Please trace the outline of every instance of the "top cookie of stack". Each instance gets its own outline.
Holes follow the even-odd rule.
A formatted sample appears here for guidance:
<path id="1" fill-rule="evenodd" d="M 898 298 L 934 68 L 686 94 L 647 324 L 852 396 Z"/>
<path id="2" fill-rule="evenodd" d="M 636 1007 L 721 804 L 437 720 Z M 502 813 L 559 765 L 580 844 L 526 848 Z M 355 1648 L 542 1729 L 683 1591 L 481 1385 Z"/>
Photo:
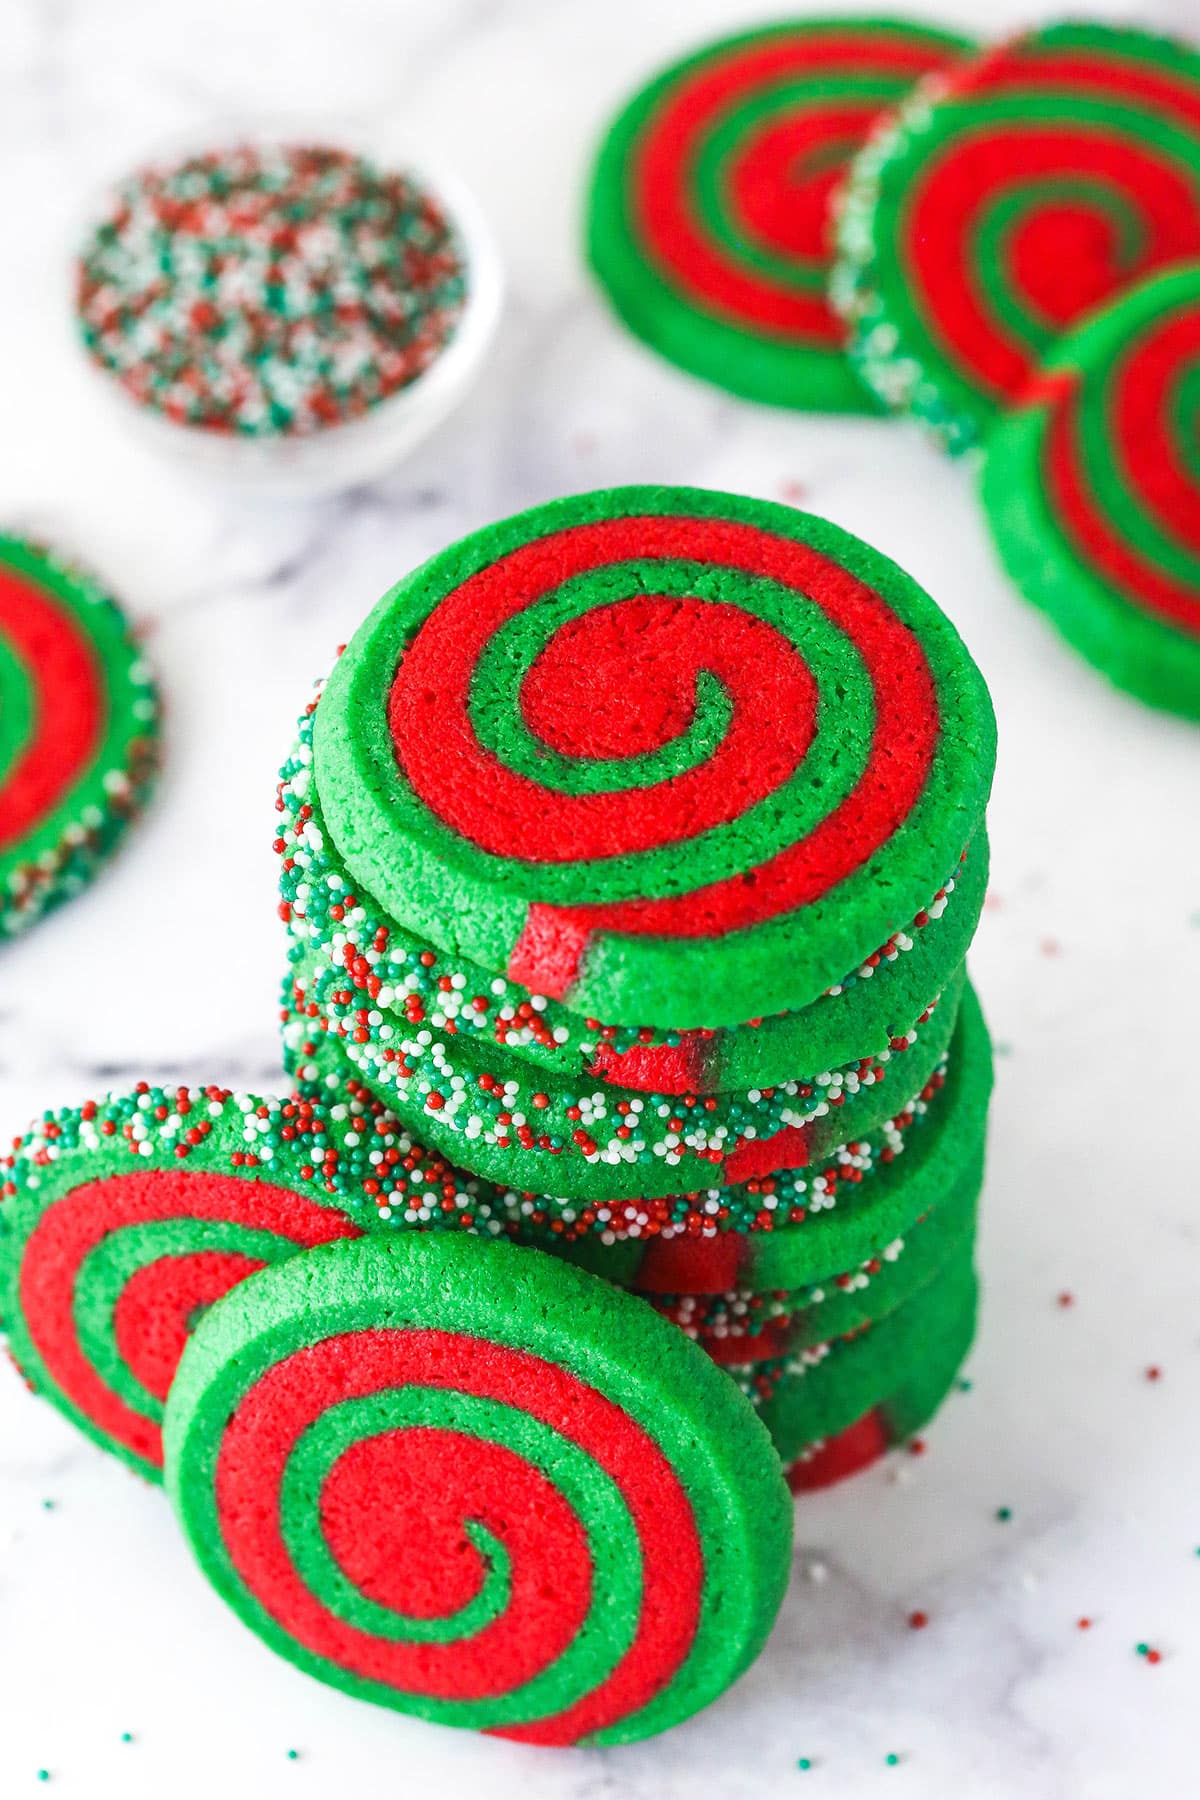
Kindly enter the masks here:
<path id="1" fill-rule="evenodd" d="M 629 487 L 555 502 L 464 539 L 398 583 L 353 638 L 307 723 L 287 787 L 306 844 L 300 880 L 285 886 L 285 910 L 310 985 L 363 1077 L 427 1140 L 466 1168 L 516 1188 L 570 1199 L 668 1195 L 769 1175 L 877 1128 L 928 1081 L 947 1051 L 987 872 L 983 818 L 995 750 L 987 689 L 953 628 L 914 581 L 845 532 L 787 508 L 701 490 Z"/>

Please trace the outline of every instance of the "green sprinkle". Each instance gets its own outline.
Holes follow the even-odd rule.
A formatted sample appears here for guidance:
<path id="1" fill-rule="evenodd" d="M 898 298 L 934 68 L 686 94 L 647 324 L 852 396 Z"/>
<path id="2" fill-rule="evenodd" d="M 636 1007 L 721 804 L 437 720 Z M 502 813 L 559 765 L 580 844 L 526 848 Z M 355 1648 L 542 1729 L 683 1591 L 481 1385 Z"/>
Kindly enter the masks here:
<path id="1" fill-rule="evenodd" d="M 133 1733 L 126 1731 L 121 1734 L 121 1742 L 128 1744 L 134 1742 Z"/>
<path id="2" fill-rule="evenodd" d="M 884 1760 L 887 1766 L 892 1767 L 897 1766 L 901 1760 L 898 1753 L 888 1753 Z"/>
<path id="3" fill-rule="evenodd" d="M 802 1757 L 798 1759 L 797 1766 L 800 1771 L 810 1771 L 813 1765 L 810 1758 L 806 1757 Z"/>
<path id="4" fill-rule="evenodd" d="M 1136 1646 L 1136 1654 L 1143 1657 L 1149 1654 L 1149 1644 L 1145 1642 L 1139 1642 Z"/>
<path id="5" fill-rule="evenodd" d="M 42 1768 L 37 1771 L 37 1779 L 41 1782 L 46 1782 L 50 1780 L 50 1772 L 47 1768 Z"/>
<path id="6" fill-rule="evenodd" d="M 52 1498 L 45 1498 L 42 1502 L 43 1509 L 47 1511 L 54 1511 L 56 1503 Z"/>
<path id="7" fill-rule="evenodd" d="M 1008 1522 L 1012 1517 L 1012 1509 L 1006 1506 L 1002 1506 L 996 1509 L 995 1517 L 1000 1522 Z"/>
<path id="8" fill-rule="evenodd" d="M 296 1748 L 291 1748 L 286 1752 L 287 1760 L 295 1761 L 299 1759 L 299 1752 Z"/>
<path id="9" fill-rule="evenodd" d="M 972 1390 L 973 1386 L 972 1380 L 964 1377 L 959 1379 L 957 1386 L 960 1392 L 968 1392 Z"/>

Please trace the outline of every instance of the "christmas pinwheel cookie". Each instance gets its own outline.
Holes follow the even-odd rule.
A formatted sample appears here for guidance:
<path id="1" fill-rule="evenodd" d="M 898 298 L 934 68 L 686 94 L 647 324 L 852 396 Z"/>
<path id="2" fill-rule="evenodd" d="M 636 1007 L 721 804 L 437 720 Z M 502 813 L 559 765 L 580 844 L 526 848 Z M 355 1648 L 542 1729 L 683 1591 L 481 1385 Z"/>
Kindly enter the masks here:
<path id="1" fill-rule="evenodd" d="M 989 437 L 983 482 L 984 506 L 1000 555 L 1021 591 L 1050 616 L 1069 640 L 1115 683 L 1152 704 L 1200 719 L 1200 462 L 1195 431 L 1196 396 L 1200 391 L 1200 259 L 1193 266 L 1152 279 L 1086 321 L 1064 339 Z"/>
<path id="2" fill-rule="evenodd" d="M 87 575 L 31 541 L 0 536 L 0 939 L 14 935 L 83 888 L 114 847 L 146 798 L 157 764 L 158 702 L 148 666 L 115 602 Z"/>
<path id="3" fill-rule="evenodd" d="M 954 452 L 974 445 L 1017 398 L 1057 339 L 1101 305 L 1156 271 L 1200 257 L 1200 55 L 1184 45 L 1138 31 L 1088 23 L 1063 23 L 1031 31 L 927 82 L 879 129 L 854 163 L 842 198 L 832 298 L 851 329 L 851 357 L 868 386 L 889 406 L 914 413 Z"/>
<path id="4" fill-rule="evenodd" d="M 364 1204 L 371 1213 L 369 1148 L 396 1143 L 395 1120 L 380 1133 L 362 1127 L 363 1108 L 341 1108 L 337 1119 L 301 1100 L 262 1099 L 218 1088 L 162 1090 L 143 1083 L 136 1090 L 49 1115 L 31 1128 L 6 1161 L 0 1186 L 0 1314 L 12 1353 L 29 1383 L 89 1435 L 153 1479 L 162 1476 L 161 1413 L 187 1335 L 199 1316 L 248 1274 L 302 1249 L 360 1233 Z"/>
<path id="5" fill-rule="evenodd" d="M 616 312 L 637 336 L 690 372 L 752 399 L 810 410 L 863 411 L 872 399 L 844 361 L 844 329 L 826 302 L 833 192 L 852 156 L 881 112 L 897 105 L 920 78 L 957 63 L 970 52 L 965 41 L 922 23 L 851 17 L 788 21 L 710 43 L 657 75 L 627 105 L 605 137 L 592 178 L 587 227 L 589 261 Z"/>
<path id="6" fill-rule="evenodd" d="M 790 1553 L 791 1513 L 778 1457 L 763 1426 L 734 1383 L 676 1329 L 639 1301 L 533 1250 L 412 1234 L 328 1247 L 255 1275 L 200 1323 L 169 1396 L 166 1425 L 168 1483 L 190 1542 L 217 1591 L 275 1650 L 348 1693 L 443 1723 L 468 1726 L 533 1744 L 620 1743 L 657 1733 L 716 1697 L 759 1651 L 781 1599 Z"/>
<path id="7" fill-rule="evenodd" d="M 286 785 L 283 862 L 303 878 L 283 908 L 302 947 L 312 926 L 327 964 L 305 972 L 366 1082 L 450 1159 L 522 1188 L 584 1199 L 661 1195 L 773 1173 L 878 1125 L 927 1082 L 952 1033 L 963 953 L 977 914 L 987 853 L 981 830 L 995 741 L 987 692 L 955 632 L 923 593 L 890 563 L 832 527 L 780 507 L 692 490 L 626 489 L 556 503 L 465 540 L 394 589 L 351 642 L 316 707 L 311 764 L 303 750 Z M 573 1073 L 530 1067 L 507 1029 L 522 1006 L 575 1056 Z M 399 952 L 438 978 L 424 995 L 387 979 Z M 332 891 L 325 860 L 313 923 L 309 852 L 337 859 Z M 764 1086 L 721 1087 L 720 1065 L 766 1074 Z M 921 990 L 904 965 L 920 944 Z M 968 872 L 962 906 L 946 886 Z"/>

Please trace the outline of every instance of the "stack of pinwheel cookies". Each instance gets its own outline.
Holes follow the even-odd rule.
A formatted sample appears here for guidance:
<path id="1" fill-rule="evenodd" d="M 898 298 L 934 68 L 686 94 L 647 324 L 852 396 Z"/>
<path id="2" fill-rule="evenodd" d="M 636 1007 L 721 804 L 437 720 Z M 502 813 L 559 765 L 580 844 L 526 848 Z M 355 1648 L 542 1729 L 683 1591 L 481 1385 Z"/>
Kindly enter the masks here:
<path id="1" fill-rule="evenodd" d="M 971 1261 L 991 1066 L 985 1029 L 964 968 L 987 880 L 986 804 L 994 733 L 985 687 L 953 629 L 912 581 L 844 533 L 783 508 L 694 491 L 629 489 L 557 503 L 475 535 L 400 582 L 356 635 L 304 720 L 280 787 L 283 910 L 292 937 L 284 1029 L 289 1066 L 308 1096 L 369 1095 L 397 1115 L 421 1147 L 382 1172 L 374 1197 L 387 1223 L 515 1234 L 638 1292 L 696 1339 L 754 1401 L 799 1486 L 845 1471 L 923 1424 L 951 1383 L 971 1337 L 975 1298 Z"/>
<path id="2" fill-rule="evenodd" d="M 663 1730 L 718 1696 L 761 1649 L 788 1581 L 792 1523 L 787 1486 L 814 1487 L 862 1466 L 927 1421 L 954 1380 L 975 1324 L 974 1242 L 991 1074 L 990 1043 L 963 964 L 984 897 L 994 727 L 985 685 L 949 621 L 897 567 L 835 527 L 779 506 L 698 490 L 632 487 L 559 501 L 466 538 L 403 579 L 359 629 L 303 718 L 279 788 L 277 837 L 290 955 L 283 1010 L 289 1097 L 149 1085 L 42 1117 L 9 1155 L 0 1204 L 0 1312 L 23 1375 L 88 1434 L 167 1487 L 198 1562 L 227 1603 L 275 1650 L 344 1691 L 432 1719 L 542 1743 L 621 1743 Z"/>

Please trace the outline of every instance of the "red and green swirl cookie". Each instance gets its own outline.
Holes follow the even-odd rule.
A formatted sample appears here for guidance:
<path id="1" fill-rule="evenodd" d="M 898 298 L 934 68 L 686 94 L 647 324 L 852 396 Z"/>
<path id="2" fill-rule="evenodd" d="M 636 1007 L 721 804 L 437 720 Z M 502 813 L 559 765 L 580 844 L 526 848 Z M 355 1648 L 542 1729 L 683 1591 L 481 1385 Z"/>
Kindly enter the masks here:
<path id="1" fill-rule="evenodd" d="M 983 1173 L 983 1158 L 980 1152 L 931 1211 L 872 1255 L 830 1277 L 793 1289 L 760 1294 L 739 1289 L 717 1296 L 689 1295 L 652 1295 L 654 1305 L 703 1347 L 722 1366 L 777 1359 L 861 1329 L 864 1324 L 881 1320 L 923 1290 L 953 1261 L 962 1247 L 973 1240 Z"/>
<path id="2" fill-rule="evenodd" d="M 85 886 L 143 802 L 155 771 L 158 704 L 150 672 L 115 602 L 86 575 L 31 542 L 0 536 L 0 939 L 15 934 Z"/>
<path id="3" fill-rule="evenodd" d="M 826 300 L 834 188 L 880 112 L 897 104 L 915 82 L 966 54 L 965 40 L 914 22 L 848 18 L 791 21 L 713 42 L 662 72 L 629 102 L 604 139 L 592 179 L 586 230 L 589 261 L 619 316 L 640 338 L 688 371 L 752 399 L 810 410 L 863 411 L 870 401 L 844 361 L 844 330 Z"/>
<path id="4" fill-rule="evenodd" d="M 1017 37 L 923 87 L 871 141 L 853 165 L 841 212 L 832 297 L 852 328 L 851 355 L 870 387 L 888 404 L 918 415 L 954 451 L 972 446 L 1019 395 L 1056 339 L 1100 305 L 1155 271 L 1200 258 L 1200 54 L 1181 44 L 1137 31 L 1087 23 L 1063 23 Z"/>
<path id="5" fill-rule="evenodd" d="M 966 968 L 961 967 L 909 1028 L 843 1069 L 814 1071 L 763 1089 L 712 1095 L 624 1089 L 531 1070 L 519 1060 L 428 1023 L 418 1028 L 382 1014 L 345 982 L 339 971 L 301 957 L 295 963 L 297 981 L 316 1004 L 325 1028 L 340 1039 L 359 1077 L 412 1128 L 445 1156 L 492 1180 L 577 1200 L 649 1199 L 717 1181 L 737 1182 L 811 1164 L 851 1135 L 872 1135 L 907 1097 L 921 1090 L 941 1063 L 954 1028 Z"/>
<path id="6" fill-rule="evenodd" d="M 815 1452 L 857 1424 L 863 1438 L 874 1440 L 874 1456 L 918 1430 L 931 1418 L 951 1388 L 973 1341 L 978 1298 L 969 1245 L 955 1267 L 947 1270 L 935 1285 L 878 1323 L 845 1340 L 825 1347 L 824 1354 L 806 1353 L 763 1383 L 768 1388 L 755 1405 L 796 1488 L 823 1485 L 848 1470 L 815 1468 L 806 1482 L 793 1465 L 807 1452 Z M 863 1454 L 868 1444 L 860 1441 L 856 1448 Z M 862 1463 L 875 1458 L 862 1454 Z"/>
<path id="7" fill-rule="evenodd" d="M 471 536 L 426 564 L 388 593 L 339 659 L 315 717 L 314 778 L 326 826 L 350 875 L 393 921 L 584 1014 L 613 1023 L 715 1028 L 811 1003 L 928 903 L 981 821 L 994 759 L 994 724 L 985 685 L 953 628 L 919 587 L 887 560 L 835 527 L 781 506 L 702 490 L 633 487 L 560 500 Z"/>
<path id="8" fill-rule="evenodd" d="M 1106 308 L 1064 339 L 989 437 L 982 489 L 984 505 L 1000 555 L 1021 591 L 1051 617 L 1070 641 L 1114 682 L 1152 704 L 1200 719 L 1200 283 L 1200 259 L 1194 266 L 1155 278 Z"/>
<path id="9" fill-rule="evenodd" d="M 947 1065 L 869 1141 L 850 1140 L 810 1167 L 670 1197 L 573 1203 L 484 1181 L 433 1155 L 407 1133 L 408 1152 L 382 1176 L 373 1195 L 380 1221 L 400 1227 L 456 1223 L 458 1227 L 540 1243 L 610 1281 L 655 1295 L 722 1296 L 731 1290 L 767 1294 L 808 1290 L 878 1257 L 957 1191 L 982 1157 L 992 1073 L 990 1042 L 977 1000 L 968 985 Z M 343 1043 L 321 1032 L 302 995 L 285 1002 L 285 1063 L 305 1096 L 337 1108 L 348 1098 L 361 1114 L 364 1102 L 384 1119 L 392 1117 L 357 1076 Z"/>
<path id="10" fill-rule="evenodd" d="M 906 1034 L 933 995 L 944 992 L 969 947 L 982 907 L 988 872 L 988 841 L 982 823 L 954 869 L 920 910 L 809 1006 L 723 1030 L 677 1031 L 607 1024 L 485 969 L 464 955 L 442 951 L 388 919 L 352 879 L 330 837 L 311 775 L 316 698 L 300 722 L 298 740 L 281 773 L 277 796 L 278 823 L 274 844 L 280 859 L 280 910 L 293 944 L 302 947 L 315 970 L 324 960 L 338 971 L 340 983 L 368 1013 L 436 1034 L 451 1031 L 458 1040 L 579 1082 L 581 1076 L 642 1092 L 719 1094 L 788 1082 L 799 1068 L 830 1070 L 876 1054 L 881 1045 Z"/>
<path id="11" fill-rule="evenodd" d="M 95 1440 L 153 1479 L 161 1473 L 161 1413 L 185 1340 L 201 1314 L 236 1284 L 263 1266 L 335 1238 L 354 1237 L 374 1221 L 381 1173 L 411 1152 L 395 1120 L 356 1107 L 317 1108 L 305 1099 L 258 1098 L 214 1087 L 163 1089 L 142 1084 L 136 1091 L 45 1116 L 7 1158 L 0 1190 L 0 1313 L 14 1358 L 31 1385 Z"/>
<path id="12" fill-rule="evenodd" d="M 353 1695 L 432 1719 L 539 1744 L 616 1743 L 647 1737 L 690 1715 L 725 1690 L 761 1648 L 786 1585 L 792 1514 L 777 1457 L 746 1399 L 691 1342 L 641 1302 L 533 1250 L 412 1234 L 327 1247 L 251 1278 L 200 1323 L 170 1394 L 165 1431 L 168 1487 L 191 1545 L 218 1592 L 268 1645 L 312 1674 Z"/>
<path id="13" fill-rule="evenodd" d="M 726 1200 L 742 1192 L 734 1187 L 692 1197 L 680 1220 L 673 1211 L 665 1227 L 653 1219 L 653 1202 L 642 1206 L 648 1223 L 609 1242 L 582 1236 L 571 1250 L 572 1257 L 623 1285 L 658 1294 L 720 1295 L 735 1289 L 769 1294 L 826 1281 L 874 1257 L 954 1193 L 982 1159 L 993 1072 L 990 1040 L 974 990 L 967 984 L 945 1072 L 891 1121 L 877 1144 L 845 1144 L 825 1165 L 746 1186 L 764 1211 L 722 1218 Z"/>

